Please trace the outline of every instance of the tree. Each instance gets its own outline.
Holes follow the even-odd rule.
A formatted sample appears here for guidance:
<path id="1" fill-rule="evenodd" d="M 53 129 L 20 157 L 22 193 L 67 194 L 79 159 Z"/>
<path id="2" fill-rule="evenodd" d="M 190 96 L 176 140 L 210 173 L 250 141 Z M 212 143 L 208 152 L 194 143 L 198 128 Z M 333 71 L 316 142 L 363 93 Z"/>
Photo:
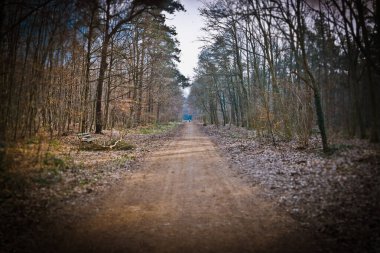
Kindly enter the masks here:
<path id="1" fill-rule="evenodd" d="M 171 13 L 184 7 L 176 1 L 93 1 L 81 0 L 69 3 L 64 0 L 48 0 L 30 3 L 26 1 L 9 1 L 1 6 L 2 15 L 0 25 L 1 38 L 0 49 L 0 66 L 1 70 L 0 89 L 1 104 L 0 109 L 0 141 L 15 140 L 32 137 L 36 134 L 48 132 L 50 136 L 66 134 L 72 131 L 89 131 L 100 130 L 104 127 L 128 127 L 128 116 L 133 109 L 130 96 L 134 87 L 140 84 L 139 94 L 140 116 L 139 124 L 156 121 L 152 111 L 157 111 L 157 115 L 161 114 L 164 121 L 178 117 L 178 109 L 170 106 L 170 101 L 179 106 L 183 102 L 180 87 L 188 81 L 178 71 L 174 62 L 178 53 L 174 29 L 166 26 L 163 11 Z M 139 64 L 135 66 L 131 63 L 139 58 Z M 132 74 L 139 77 L 138 82 L 132 78 Z M 162 98 L 158 97 L 164 93 L 169 95 Z M 145 110 L 147 103 L 150 107 L 149 112 Z M 165 77 L 157 74 L 165 73 Z M 145 39 L 141 39 L 144 33 Z"/>
<path id="2" fill-rule="evenodd" d="M 210 3 L 206 3 L 201 11 L 207 22 L 205 41 L 209 41 L 199 59 L 197 78 L 191 94 L 191 101 L 202 112 L 209 117 L 211 122 L 218 122 L 220 117 L 226 122 L 255 129 L 259 135 L 270 137 L 275 145 L 276 139 L 296 137 L 303 146 L 307 146 L 315 124 L 318 129 L 324 153 L 329 151 L 327 132 L 333 132 L 353 136 L 358 128 L 362 138 L 366 131 L 370 130 L 371 141 L 375 141 L 378 134 L 378 89 L 374 86 L 373 77 L 378 75 L 378 51 L 375 45 L 379 34 L 374 1 L 314 1 L 298 0 L 244 1 L 220 0 Z"/>
<path id="3" fill-rule="evenodd" d="M 102 48 L 101 52 L 99 73 L 97 85 L 96 110 L 96 126 L 95 133 L 101 133 L 103 125 L 102 120 L 102 98 L 103 86 L 107 65 L 108 49 L 109 43 L 113 36 L 121 30 L 125 25 L 129 23 L 135 18 L 145 12 L 152 13 L 154 14 L 154 10 L 157 9 L 171 13 L 177 10 L 184 10 L 183 6 L 177 2 L 172 0 L 170 1 L 158 1 L 142 0 L 134 1 L 125 7 L 125 4 L 114 3 L 116 4 L 115 8 L 111 8 L 112 0 L 106 0 L 104 8 L 105 13 Z M 113 11 L 117 11 L 117 13 L 112 13 Z"/>

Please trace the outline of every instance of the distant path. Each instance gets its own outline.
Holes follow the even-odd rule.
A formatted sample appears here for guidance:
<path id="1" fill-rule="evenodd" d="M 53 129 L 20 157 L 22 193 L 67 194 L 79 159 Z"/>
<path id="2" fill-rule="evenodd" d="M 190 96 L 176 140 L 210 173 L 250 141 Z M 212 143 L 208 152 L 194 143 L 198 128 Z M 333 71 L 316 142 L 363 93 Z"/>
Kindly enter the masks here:
<path id="1" fill-rule="evenodd" d="M 65 232 L 60 240 L 61 245 L 54 249 L 63 252 L 227 252 L 318 252 L 310 236 L 299 228 L 298 224 L 287 215 L 276 210 L 273 204 L 260 198 L 260 189 L 249 186 L 233 175 L 223 157 L 219 155 L 210 139 L 200 132 L 198 124 L 186 123 L 182 133 L 161 150 L 151 154 L 141 169 L 127 178 L 121 187 L 109 193 L 108 197 L 91 210 L 87 210 L 86 217 Z"/>

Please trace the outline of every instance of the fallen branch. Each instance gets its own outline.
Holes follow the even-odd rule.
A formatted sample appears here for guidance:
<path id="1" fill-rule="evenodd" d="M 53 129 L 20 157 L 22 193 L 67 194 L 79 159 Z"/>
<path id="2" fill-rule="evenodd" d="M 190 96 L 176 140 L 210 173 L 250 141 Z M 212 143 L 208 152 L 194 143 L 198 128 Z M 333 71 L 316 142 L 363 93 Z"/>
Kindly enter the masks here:
<path id="1" fill-rule="evenodd" d="M 113 149 L 117 144 L 118 143 L 123 139 L 121 137 L 120 139 L 116 141 L 113 145 L 109 146 L 110 149 Z"/>

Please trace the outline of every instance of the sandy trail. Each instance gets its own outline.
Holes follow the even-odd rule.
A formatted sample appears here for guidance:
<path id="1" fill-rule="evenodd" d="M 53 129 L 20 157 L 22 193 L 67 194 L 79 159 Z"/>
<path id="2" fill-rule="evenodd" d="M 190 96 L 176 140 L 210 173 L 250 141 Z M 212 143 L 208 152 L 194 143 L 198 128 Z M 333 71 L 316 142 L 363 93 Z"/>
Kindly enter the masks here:
<path id="1" fill-rule="evenodd" d="M 198 124 L 187 122 L 180 135 L 160 150 L 151 154 L 139 171 L 131 174 L 120 187 L 111 191 L 106 197 L 87 212 L 83 219 L 68 228 L 61 228 L 58 245 L 49 245 L 49 252 L 53 246 L 55 251 L 64 252 L 256 252 L 318 252 L 317 245 L 310 235 L 301 230 L 296 222 L 284 213 L 274 208 L 274 204 L 260 198 L 260 189 L 248 185 L 234 175 L 228 167 L 227 162 L 219 154 L 210 139 L 200 132 Z"/>

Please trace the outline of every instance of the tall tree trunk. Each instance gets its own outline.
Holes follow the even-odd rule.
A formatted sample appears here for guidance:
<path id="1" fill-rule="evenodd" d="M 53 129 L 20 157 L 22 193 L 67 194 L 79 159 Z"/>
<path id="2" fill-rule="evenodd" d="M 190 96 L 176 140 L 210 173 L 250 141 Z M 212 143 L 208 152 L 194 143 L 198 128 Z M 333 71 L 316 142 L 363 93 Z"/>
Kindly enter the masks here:
<path id="1" fill-rule="evenodd" d="M 102 105 L 103 85 L 105 76 L 105 72 L 107 67 L 107 53 L 108 41 L 109 39 L 107 34 L 106 37 L 104 41 L 102 46 L 101 59 L 99 74 L 96 92 L 96 101 L 95 128 L 95 133 L 101 133 L 103 124 L 102 123 Z"/>
<path id="2" fill-rule="evenodd" d="M 90 79 L 91 55 L 92 41 L 94 26 L 93 28 L 93 24 L 95 16 L 95 8 L 93 8 L 91 13 L 91 17 L 89 26 L 89 30 L 87 43 L 86 62 L 85 79 L 84 88 L 84 92 L 82 100 L 83 105 L 82 112 L 82 118 L 81 131 L 84 132 L 88 131 L 89 124 L 88 123 L 89 108 L 91 105 L 89 102 Z"/>
<path id="3" fill-rule="evenodd" d="M 95 133 L 101 133 L 103 125 L 102 120 L 102 104 L 103 86 L 105 75 L 105 74 L 107 67 L 107 61 L 108 47 L 110 39 L 111 36 L 109 32 L 110 18 L 110 0 L 107 0 L 106 13 L 106 20 L 104 34 L 104 40 L 102 45 L 100 65 L 98 80 L 96 92 L 95 126 Z"/>
<path id="4" fill-rule="evenodd" d="M 105 110 L 104 123 L 104 127 L 107 128 L 109 119 L 109 110 L 110 98 L 112 90 L 111 84 L 112 82 L 111 74 L 113 62 L 113 40 L 111 40 L 111 50 L 110 61 L 108 71 L 107 86 L 107 90 L 105 104 Z"/>

